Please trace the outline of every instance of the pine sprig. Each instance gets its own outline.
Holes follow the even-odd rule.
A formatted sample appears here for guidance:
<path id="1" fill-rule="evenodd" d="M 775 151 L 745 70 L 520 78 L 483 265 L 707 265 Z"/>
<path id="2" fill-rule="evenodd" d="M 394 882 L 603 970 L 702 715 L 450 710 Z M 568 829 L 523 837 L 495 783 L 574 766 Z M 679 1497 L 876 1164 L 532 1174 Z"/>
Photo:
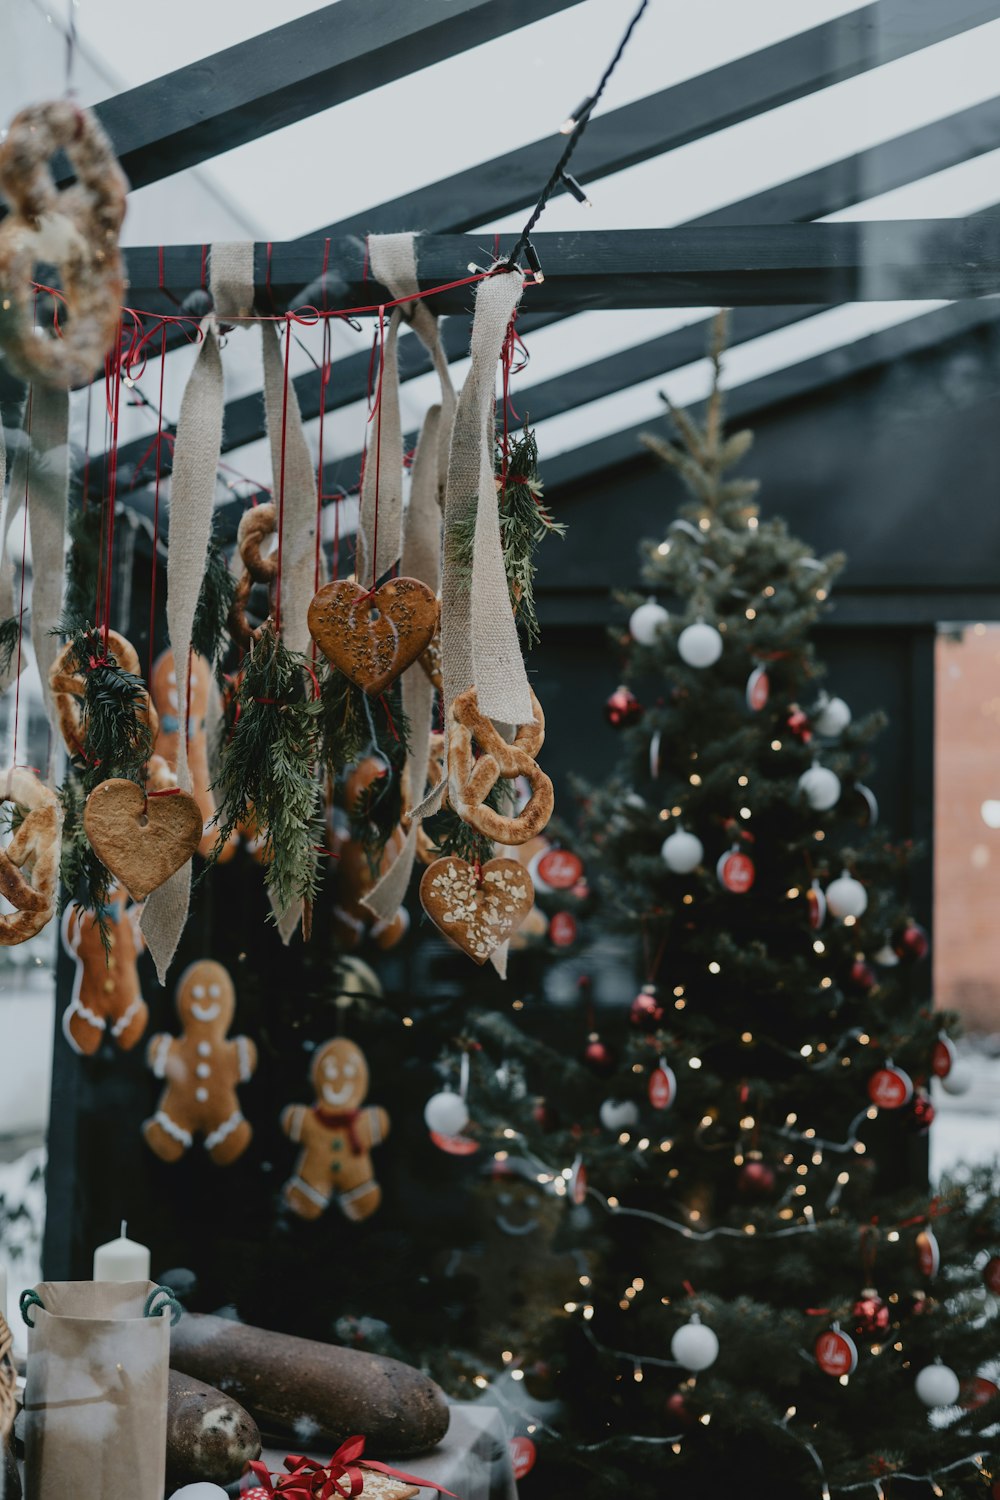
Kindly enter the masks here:
<path id="1" fill-rule="evenodd" d="M 0 674 L 6 675 L 10 669 L 17 646 L 21 627 L 17 615 L 0 620 Z"/>
<path id="2" fill-rule="evenodd" d="M 266 882 L 282 911 L 298 900 L 312 901 L 319 884 L 317 849 L 322 840 L 318 771 L 321 707 L 306 687 L 311 671 L 306 657 L 287 649 L 269 621 L 247 658 L 235 695 L 233 728 L 214 787 L 219 799 L 219 835 L 211 857 L 216 859 L 234 832 L 253 820 L 262 839 Z"/>
<path id="3" fill-rule="evenodd" d="M 139 713 L 147 701 L 145 686 L 141 678 L 120 668 L 112 651 L 106 650 L 101 632 L 87 625 L 72 635 L 72 665 L 84 680 L 83 719 L 84 757 L 78 768 L 86 794 L 102 781 L 112 778 L 123 778 L 142 785 L 152 748 L 152 738 L 148 720 Z"/>
<path id="4" fill-rule="evenodd" d="M 494 842 L 465 823 L 446 800 L 440 811 L 423 825 L 438 852 L 438 857 L 451 857 L 463 859 L 470 863 L 483 863 L 494 856 Z M 513 785 L 509 780 L 500 777 L 485 799 L 484 803 L 502 815 L 512 810 L 514 800 Z"/>
<path id="5" fill-rule="evenodd" d="M 86 629 L 93 612 L 96 580 L 98 576 L 102 527 L 102 507 L 95 504 L 80 504 L 70 508 L 68 526 L 70 545 L 67 562 L 66 587 L 59 634 L 72 636 Z"/>
<path id="6" fill-rule="evenodd" d="M 319 722 L 320 763 L 335 778 L 346 767 L 360 759 L 372 739 L 371 712 L 365 693 L 329 664 L 320 668 L 320 718 Z"/>
<path id="7" fill-rule="evenodd" d="M 192 634 L 192 649 L 211 663 L 218 677 L 221 673 L 221 661 L 228 647 L 227 621 L 236 589 L 236 580 L 230 569 L 214 527 L 207 552 L 205 573 L 195 612 Z"/>
<path id="8" fill-rule="evenodd" d="M 71 771 L 58 793 L 63 815 L 60 864 L 60 875 L 63 890 L 96 914 L 100 936 L 106 953 L 110 953 L 110 932 L 106 910 L 110 902 L 114 878 L 97 856 L 90 844 L 83 825 L 83 814 L 86 798 L 78 778 Z"/>
<path id="9" fill-rule="evenodd" d="M 564 536 L 566 525 L 556 521 L 542 499 L 542 483 L 539 473 L 536 437 L 526 422 L 523 434 L 511 442 L 507 458 L 505 483 L 502 445 L 498 442 L 495 459 L 495 471 L 498 482 L 499 521 L 504 565 L 512 608 L 529 647 L 535 646 L 540 638 L 534 595 L 534 582 L 537 566 L 535 559 L 538 546 L 548 536 Z M 475 539 L 475 516 L 463 519 L 454 529 L 448 541 L 462 573 L 471 578 Z"/>

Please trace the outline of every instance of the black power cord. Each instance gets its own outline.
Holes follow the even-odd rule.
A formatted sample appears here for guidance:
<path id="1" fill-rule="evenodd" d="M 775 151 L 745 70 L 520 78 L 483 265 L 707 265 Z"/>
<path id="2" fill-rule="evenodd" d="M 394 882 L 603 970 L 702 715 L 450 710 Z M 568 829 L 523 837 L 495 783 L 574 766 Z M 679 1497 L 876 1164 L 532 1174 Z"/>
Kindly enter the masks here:
<path id="1" fill-rule="evenodd" d="M 593 94 L 586 97 L 562 127 L 569 138 L 544 188 L 507 261 L 509 269 L 519 268 L 522 255 L 527 257 L 530 269 L 539 275 L 541 268 L 530 237 L 555 190 L 562 182 L 572 193 L 576 179 L 567 179 L 566 169 L 592 114 L 624 52 L 638 22 L 649 4 L 649 0 L 641 0 L 615 52 L 603 74 Z"/>

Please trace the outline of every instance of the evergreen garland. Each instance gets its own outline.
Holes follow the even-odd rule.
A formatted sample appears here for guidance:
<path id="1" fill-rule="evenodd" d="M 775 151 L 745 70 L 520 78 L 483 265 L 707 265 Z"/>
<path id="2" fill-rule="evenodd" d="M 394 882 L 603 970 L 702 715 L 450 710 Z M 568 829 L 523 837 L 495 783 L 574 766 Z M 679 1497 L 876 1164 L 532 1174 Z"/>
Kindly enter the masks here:
<path id="1" fill-rule="evenodd" d="M 73 633 L 71 653 L 74 667 L 84 680 L 83 725 L 84 757 L 77 765 L 85 793 L 89 794 L 99 783 L 111 778 L 124 778 L 143 786 L 146 768 L 152 749 L 152 736 L 148 721 L 138 713 L 148 701 L 145 685 L 140 677 L 121 668 L 110 650 L 106 650 L 102 632 L 88 625 Z"/>
<path id="2" fill-rule="evenodd" d="M 235 830 L 254 821 L 264 842 L 263 853 L 267 884 L 280 911 L 298 900 L 313 901 L 319 882 L 317 847 L 322 841 L 318 770 L 322 708 L 305 687 L 311 671 L 306 657 L 287 649 L 269 620 L 247 657 L 233 696 L 232 728 L 214 787 L 220 802 L 218 838 L 211 857 L 214 862 Z"/>
<path id="3" fill-rule="evenodd" d="M 227 622 L 237 585 L 236 579 L 230 569 L 214 525 L 207 554 L 205 572 L 195 612 L 192 634 L 192 649 L 211 664 L 221 684 L 222 678 L 222 662 L 229 645 Z"/>
<path id="4" fill-rule="evenodd" d="M 82 503 L 70 507 L 68 526 L 70 545 L 67 562 L 66 583 L 62 620 L 59 629 L 60 634 L 71 636 L 86 629 L 93 610 L 96 580 L 98 576 L 102 533 L 102 506 Z"/>
<path id="5" fill-rule="evenodd" d="M 0 620 L 0 673 L 5 675 L 9 672 L 20 635 L 20 620 L 16 615 Z"/>

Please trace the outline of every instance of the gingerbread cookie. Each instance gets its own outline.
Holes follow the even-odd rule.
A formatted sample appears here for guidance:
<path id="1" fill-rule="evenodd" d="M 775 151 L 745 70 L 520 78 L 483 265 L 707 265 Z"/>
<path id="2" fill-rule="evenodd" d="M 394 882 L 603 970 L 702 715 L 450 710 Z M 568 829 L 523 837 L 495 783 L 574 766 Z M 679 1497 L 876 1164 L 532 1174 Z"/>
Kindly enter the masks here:
<path id="1" fill-rule="evenodd" d="M 327 659 L 351 681 L 371 696 L 379 696 L 429 645 L 437 628 L 439 604 L 433 590 L 417 579 L 403 577 L 390 580 L 372 592 L 346 579 L 325 584 L 315 595 L 308 609 L 309 632 Z"/>
<path id="2" fill-rule="evenodd" d="M 244 570 L 238 581 L 228 618 L 228 628 L 233 641 L 246 651 L 260 638 L 263 626 L 251 627 L 246 612 L 254 584 L 267 585 L 269 611 L 274 609 L 274 590 L 277 579 L 277 554 L 264 555 L 262 549 L 267 538 L 277 532 L 278 524 L 277 511 L 272 502 L 250 507 L 241 517 L 237 535 L 237 546 Z"/>
<path id="3" fill-rule="evenodd" d="M 206 722 L 212 694 L 216 691 L 210 665 L 204 657 L 192 652 L 187 686 L 187 758 L 192 784 L 192 791 L 202 814 L 203 832 L 198 851 L 205 858 L 215 847 L 216 837 L 213 825 L 216 813 L 216 804 L 211 788 L 206 729 Z M 160 719 L 154 748 L 172 770 L 176 770 L 179 732 L 179 686 L 172 652 L 168 649 L 159 656 L 153 666 L 150 689 Z M 238 835 L 233 834 L 218 858 L 224 862 L 234 854 L 239 841 Z"/>
<path id="4" fill-rule="evenodd" d="M 0 147 L 0 188 L 13 209 L 0 227 L 0 283 L 4 290 L 0 335 L 12 366 L 27 379 L 66 389 L 87 384 L 99 369 L 118 332 L 124 291 L 124 275 L 118 235 L 124 218 L 128 185 L 108 138 L 95 116 L 67 99 L 31 106 L 15 116 Z M 47 331 L 36 326 L 37 267 L 58 266 L 60 291 L 58 325 Z M 60 192 L 51 174 L 50 160 L 60 149 L 67 154 L 75 176 L 72 186 Z"/>
<path id="5" fill-rule="evenodd" d="M 402 939 L 409 927 L 409 915 L 402 907 L 390 921 L 373 921 L 373 916 L 361 902 L 399 855 L 405 842 L 405 832 L 401 826 L 396 828 L 389 837 L 374 870 L 367 850 L 359 840 L 343 836 L 340 825 L 335 823 L 332 846 L 338 857 L 336 863 L 336 901 L 332 912 L 334 931 L 339 946 L 356 949 L 369 934 L 381 949 L 389 949 Z"/>
<path id="6" fill-rule="evenodd" d="M 549 822 L 555 805 L 552 783 L 534 760 L 544 740 L 544 715 L 537 699 L 532 691 L 533 723 L 518 727 L 512 744 L 503 739 L 490 719 L 479 711 L 476 690 L 472 687 L 456 697 L 450 709 L 448 737 L 448 768 L 449 802 L 465 823 L 495 842 L 508 846 L 522 844 L 539 835 Z M 531 791 L 527 802 L 516 815 L 505 816 L 488 805 L 486 799 L 500 778 L 524 777 Z"/>
<path id="7" fill-rule="evenodd" d="M 27 768 L 16 767 L 0 773 L 0 802 L 11 802 L 25 811 L 25 817 L 5 848 L 0 848 L 0 894 L 15 908 L 14 912 L 0 915 L 0 945 L 13 946 L 25 941 L 42 930 L 54 913 L 59 874 L 62 816 L 58 799 L 36 774 Z"/>
<path id="8" fill-rule="evenodd" d="M 518 861 L 507 858 L 493 858 L 477 869 L 464 860 L 450 856 L 438 859 L 426 869 L 420 883 L 420 897 L 424 910 L 440 931 L 479 964 L 485 964 L 495 949 L 507 941 L 525 920 L 534 903 L 534 889 L 530 876 Z"/>
<path id="9" fill-rule="evenodd" d="M 326 1042 L 315 1054 L 310 1074 L 315 1094 L 314 1105 L 288 1105 L 281 1115 L 283 1133 L 302 1147 L 293 1176 L 285 1183 L 284 1198 L 289 1208 L 303 1219 L 317 1219 L 335 1196 L 344 1215 L 355 1222 L 373 1215 L 381 1201 L 381 1189 L 373 1176 L 370 1152 L 386 1138 L 391 1124 L 384 1108 L 373 1106 L 362 1107 L 368 1091 L 369 1071 L 362 1049 L 348 1039 L 340 1038 Z"/>
<path id="10" fill-rule="evenodd" d="M 134 899 L 141 901 L 161 886 L 194 855 L 202 835 L 201 812 L 193 795 L 175 788 L 149 794 L 134 782 L 123 778 L 111 778 L 98 784 L 88 796 L 84 809 L 83 826 L 92 848 L 107 869 L 124 885 Z"/>
<path id="11" fill-rule="evenodd" d="M 76 1052 L 90 1056 L 98 1051 L 106 1031 L 121 1050 L 130 1050 L 143 1037 L 148 1021 L 148 1009 L 142 996 L 137 963 L 142 944 L 138 923 L 140 908 L 128 904 L 125 889 L 114 886 L 102 911 L 107 928 L 107 950 L 101 937 L 99 914 L 75 901 L 68 903 L 62 919 L 62 940 L 67 953 L 75 959 L 76 969 L 71 1000 L 62 1020 L 64 1036 Z"/>
<path id="12" fill-rule="evenodd" d="M 235 990 L 225 967 L 208 959 L 191 964 L 180 977 L 175 998 L 182 1029 L 179 1037 L 159 1033 L 150 1040 L 147 1058 L 154 1075 L 167 1081 L 155 1115 L 144 1123 L 143 1132 L 149 1147 L 166 1162 L 176 1161 L 192 1146 L 195 1135 L 202 1135 L 204 1148 L 219 1167 L 232 1163 L 247 1149 L 253 1132 L 240 1110 L 236 1087 L 251 1078 L 257 1066 L 256 1045 L 244 1035 L 226 1040 L 235 1010 Z"/>

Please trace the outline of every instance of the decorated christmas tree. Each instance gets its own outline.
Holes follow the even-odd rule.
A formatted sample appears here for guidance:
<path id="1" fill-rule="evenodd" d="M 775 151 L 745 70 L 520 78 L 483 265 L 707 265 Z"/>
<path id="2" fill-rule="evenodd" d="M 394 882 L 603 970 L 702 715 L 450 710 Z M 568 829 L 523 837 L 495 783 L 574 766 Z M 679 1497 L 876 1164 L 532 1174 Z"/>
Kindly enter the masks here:
<path id="1" fill-rule="evenodd" d="M 828 690 L 810 638 L 844 559 L 816 557 L 777 520 L 760 517 L 754 481 L 733 474 L 752 446 L 749 431 L 725 435 L 720 375 L 726 323 L 717 320 L 711 353 L 714 379 L 702 423 L 672 408 L 673 437 L 647 440 L 689 492 L 676 518 L 644 550 L 649 600 L 632 599 L 626 682 L 606 706 L 623 744 L 615 776 L 585 793 L 583 852 L 607 933 L 631 934 L 639 973 L 617 1009 L 593 1012 L 589 1040 L 577 1046 L 531 1034 L 530 1019 L 483 1013 L 471 1026 L 483 1043 L 468 1100 L 475 1119 L 494 1124 L 500 1162 L 513 1159 L 564 1206 L 563 1244 L 591 1247 L 574 1290 L 522 1346 L 498 1349 L 494 1391 L 524 1440 L 541 1451 L 533 1481 L 562 1496 L 659 1495 L 669 1486 L 690 1500 L 726 1494 L 821 1498 L 845 1493 L 983 1495 L 1000 1400 L 984 1371 L 997 1352 L 1000 1216 L 989 1178 L 927 1188 L 926 1145 L 932 1075 L 955 1093 L 965 1085 L 949 1036 L 955 1019 L 931 1010 L 927 935 L 905 898 L 912 850 L 889 843 L 865 777 L 880 719 L 853 720 L 848 703 Z"/>

